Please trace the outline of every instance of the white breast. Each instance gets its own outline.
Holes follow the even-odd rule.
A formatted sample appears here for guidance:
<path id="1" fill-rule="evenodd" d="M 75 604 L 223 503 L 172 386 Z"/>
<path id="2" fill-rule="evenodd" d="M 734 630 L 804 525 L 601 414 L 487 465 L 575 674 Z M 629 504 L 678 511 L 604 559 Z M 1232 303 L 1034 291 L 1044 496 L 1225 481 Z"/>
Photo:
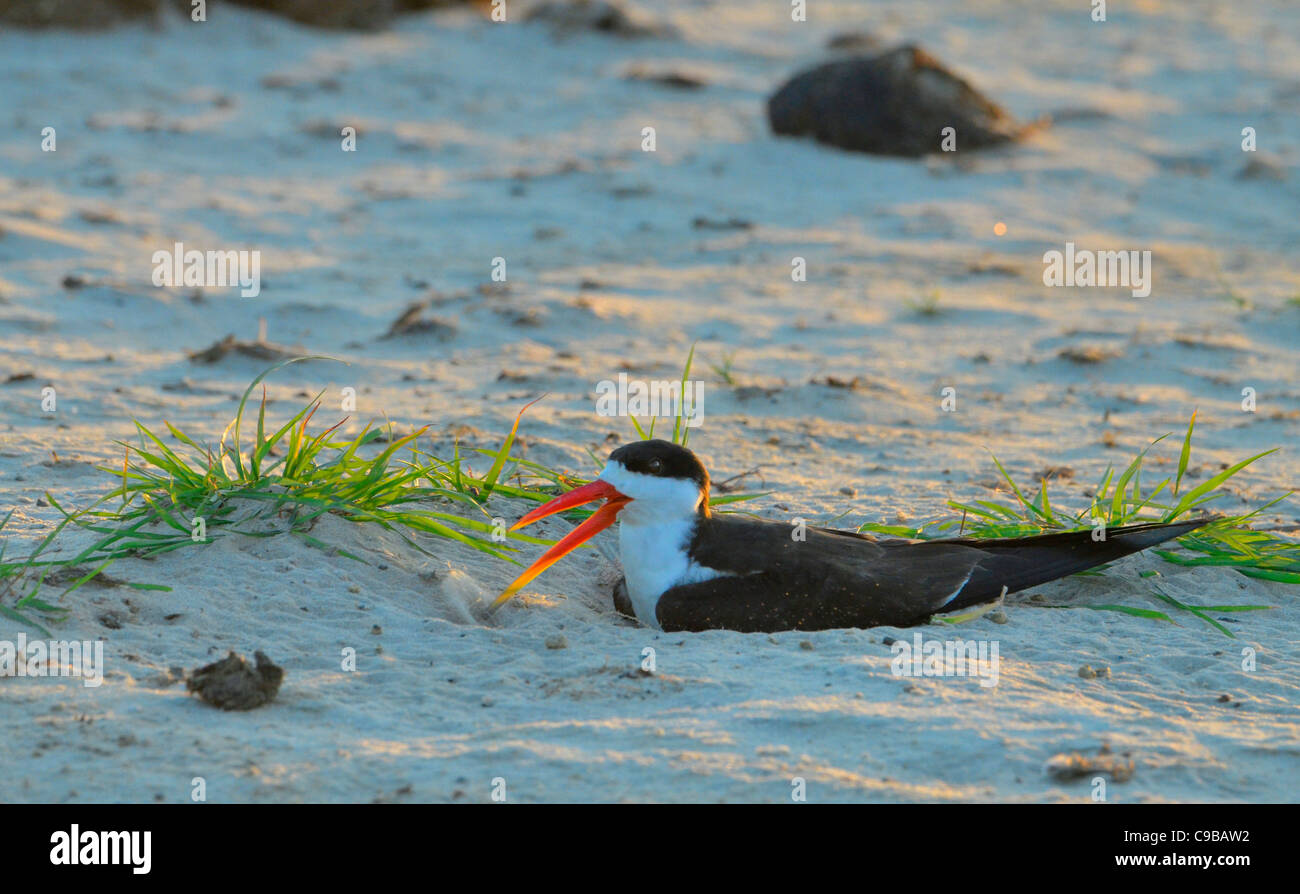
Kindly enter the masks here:
<path id="1" fill-rule="evenodd" d="M 619 515 L 620 550 L 629 596 L 638 620 L 650 627 L 659 628 L 656 609 L 660 597 L 671 588 L 720 576 L 724 573 L 700 566 L 690 560 L 688 551 L 699 517 L 699 507 L 704 495 L 699 485 L 691 479 L 659 477 L 630 471 L 619 462 L 611 459 L 598 476 L 630 499 Z"/>
<path id="2" fill-rule="evenodd" d="M 649 627 L 660 628 L 656 613 L 657 603 L 664 592 L 674 587 L 714 578 L 726 574 L 691 561 L 687 552 L 695 522 L 693 518 L 661 522 L 637 523 L 625 518 L 620 521 L 619 539 L 621 555 L 629 596 L 638 620 Z"/>

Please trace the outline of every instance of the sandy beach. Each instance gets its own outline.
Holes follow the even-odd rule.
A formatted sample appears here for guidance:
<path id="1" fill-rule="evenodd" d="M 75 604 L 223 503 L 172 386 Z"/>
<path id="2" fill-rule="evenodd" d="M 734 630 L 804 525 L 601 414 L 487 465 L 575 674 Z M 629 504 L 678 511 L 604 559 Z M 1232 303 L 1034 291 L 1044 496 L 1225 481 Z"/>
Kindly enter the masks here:
<path id="1" fill-rule="evenodd" d="M 1279 1 L 1113 3 L 1107 23 L 1068 1 L 817 2 L 805 22 L 792 22 L 787 3 L 673 1 L 639 7 L 664 35 L 630 38 L 459 8 L 404 15 L 380 31 L 327 31 L 215 3 L 202 24 L 177 15 L 90 32 L 3 29 L 0 42 L 0 509 L 7 557 L 28 552 L 63 518 L 55 507 L 84 508 L 110 489 L 137 421 L 217 442 L 250 381 L 283 355 L 325 355 L 267 378 L 268 416 L 282 422 L 324 389 L 314 423 L 430 428 L 421 445 L 441 456 L 498 446 L 527 401 L 514 455 L 587 478 L 634 427 L 593 410 L 602 379 L 676 379 L 692 346 L 706 404 L 689 442 L 717 480 L 767 495 L 743 507 L 764 517 L 849 528 L 950 517 L 946 500 L 1014 502 L 991 456 L 1023 483 L 1050 476 L 1053 503 L 1081 510 L 1102 474 L 1165 434 L 1144 475 L 1171 476 L 1191 413 L 1197 412 L 1189 481 L 1200 482 L 1250 455 L 1279 448 L 1232 479 L 1214 512 L 1245 513 L 1297 487 L 1300 426 L 1300 7 Z M 367 560 L 352 562 L 291 536 L 232 537 L 105 569 L 110 579 L 170 586 L 169 592 L 92 583 L 44 595 L 67 613 L 41 621 L 56 639 L 103 641 L 104 680 L 0 678 L 0 729 L 10 746 L 0 802 L 189 802 L 198 776 L 210 802 L 487 802 L 504 788 L 509 802 L 789 802 L 797 778 L 810 802 L 1091 801 L 1091 775 L 1066 781 L 1046 771 L 1054 755 L 1103 749 L 1133 762 L 1132 775 L 1107 782 L 1108 802 L 1300 801 L 1300 589 L 1218 567 L 1179 567 L 1150 553 L 1009 597 L 997 611 L 963 624 L 765 634 L 656 632 L 615 613 L 609 594 L 620 573 L 614 533 L 554 566 L 495 614 L 486 609 L 520 568 L 434 536 L 412 549 L 399 534 L 325 515 L 312 535 Z M 856 31 L 881 48 L 915 41 L 1023 121 L 1052 121 L 1012 146 L 914 159 L 871 155 L 771 134 L 764 103 L 790 75 L 836 56 L 827 41 Z M 286 673 L 275 701 L 254 711 L 219 711 L 188 694 L 181 675 L 230 652 L 268 654 Z M 890 643 L 917 635 L 998 643 L 998 680 L 896 676 Z M 259 289 L 156 285 L 154 255 L 174 247 L 260 251 Z M 1077 249 L 1150 252 L 1150 289 L 1045 286 L 1044 253 Z M 1231 637 L 1184 611 L 1172 623 L 1087 607 L 1116 604 L 1167 611 L 1155 591 L 1193 605 L 1271 605 L 1269 610 L 1213 614 Z M 1297 537 L 1300 499 L 1290 495 L 1253 520 L 1260 530 Z M 256 344 L 261 326 L 264 352 L 192 359 L 229 335 Z M 385 338 L 413 301 L 430 325 Z M 532 506 L 494 497 L 489 509 L 512 522 Z M 558 516 L 538 524 L 535 536 L 557 539 L 573 527 Z M 0 641 L 41 634 L 0 615 Z M 71 531 L 52 554 L 75 555 L 91 535 Z"/>

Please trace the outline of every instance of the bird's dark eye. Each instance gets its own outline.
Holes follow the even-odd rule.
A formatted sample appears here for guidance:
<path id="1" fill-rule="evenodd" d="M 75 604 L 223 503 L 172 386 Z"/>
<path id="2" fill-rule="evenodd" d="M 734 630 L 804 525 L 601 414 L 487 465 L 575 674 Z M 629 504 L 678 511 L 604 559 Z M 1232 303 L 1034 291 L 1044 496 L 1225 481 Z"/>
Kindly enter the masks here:
<path id="1" fill-rule="evenodd" d="M 661 460 L 657 458 L 649 460 L 647 467 L 648 471 L 653 474 L 659 474 L 663 469 L 663 464 Z"/>

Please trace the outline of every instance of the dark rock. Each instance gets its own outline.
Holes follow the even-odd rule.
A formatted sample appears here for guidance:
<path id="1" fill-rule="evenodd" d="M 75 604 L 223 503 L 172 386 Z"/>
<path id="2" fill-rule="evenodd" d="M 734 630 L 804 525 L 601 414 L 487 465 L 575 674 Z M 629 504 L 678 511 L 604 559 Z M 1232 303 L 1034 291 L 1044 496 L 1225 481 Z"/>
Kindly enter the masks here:
<path id="1" fill-rule="evenodd" d="M 1128 754 L 1120 755 L 1111 754 L 1108 748 L 1102 746 L 1096 755 L 1088 755 L 1077 751 L 1058 754 L 1049 759 L 1045 768 L 1047 775 L 1055 780 L 1063 782 L 1104 774 L 1109 775 L 1114 782 L 1125 782 L 1132 778 L 1135 772 L 1135 762 Z"/>
<path id="2" fill-rule="evenodd" d="M 958 152 L 1003 143 L 1018 138 L 1026 129 L 1012 116 L 915 45 L 906 45 L 872 57 L 860 56 L 829 62 L 794 76 L 768 99 L 768 117 L 776 134 L 813 137 L 820 142 L 850 150 L 887 155 L 914 157 L 940 151 L 943 128 L 954 127 Z"/>
<path id="3" fill-rule="evenodd" d="M 251 668 L 243 656 L 231 651 L 226 658 L 193 671 L 187 681 L 187 689 L 204 701 L 224 710 L 250 710 L 265 705 L 276 697 L 284 676 L 284 670 L 271 662 L 265 654 L 259 651 L 255 653 L 256 668 Z"/>
<path id="4" fill-rule="evenodd" d="M 449 340 L 457 334 L 457 327 L 454 322 L 437 317 L 425 317 L 425 311 L 430 307 L 430 301 L 422 300 L 410 304 L 394 321 L 381 339 L 389 339 L 402 336 L 415 335 L 431 336 L 441 341 Z"/>
<path id="5" fill-rule="evenodd" d="M 188 356 L 191 361 L 197 363 L 215 363 L 232 354 L 260 361 L 279 361 L 304 354 L 301 349 L 296 350 L 263 340 L 247 341 L 239 340 L 232 334 L 202 350 L 190 352 Z"/>
<path id="6" fill-rule="evenodd" d="M 700 77 L 685 72 L 669 70 L 660 71 L 641 65 L 637 65 L 628 69 L 624 76 L 627 80 L 651 83 L 671 88 L 689 90 L 700 89 L 706 86 L 706 82 Z"/>
<path id="7" fill-rule="evenodd" d="M 826 43 L 827 48 L 836 52 L 852 52 L 875 51 L 881 47 L 882 41 L 874 35 L 867 32 L 857 31 L 836 33 Z"/>
<path id="8" fill-rule="evenodd" d="M 692 227 L 697 230 L 717 230 L 721 231 L 732 230 L 748 230 L 753 228 L 754 224 L 750 221 L 739 218 L 712 219 L 697 215 L 692 221 Z"/>
<path id="9" fill-rule="evenodd" d="M 1058 357 L 1080 365 L 1101 364 L 1121 356 L 1121 352 L 1111 349 L 1095 345 L 1076 345 L 1061 349 L 1058 353 Z"/>
<path id="10" fill-rule="evenodd" d="M 1283 181 L 1287 179 L 1287 173 L 1286 169 L 1279 160 L 1267 155 L 1260 154 L 1252 157 L 1237 173 L 1237 179 L 1248 180 L 1260 180 Z"/>

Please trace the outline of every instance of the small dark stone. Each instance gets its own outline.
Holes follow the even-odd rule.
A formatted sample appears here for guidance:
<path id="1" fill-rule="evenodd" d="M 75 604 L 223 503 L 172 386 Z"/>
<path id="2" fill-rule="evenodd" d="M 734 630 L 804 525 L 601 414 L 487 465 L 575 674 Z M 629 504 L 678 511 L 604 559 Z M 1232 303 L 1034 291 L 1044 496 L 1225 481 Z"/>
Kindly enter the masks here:
<path id="1" fill-rule="evenodd" d="M 707 84 L 701 78 L 688 73 L 677 71 L 657 71 L 638 66 L 630 69 L 624 75 L 629 80 L 646 82 L 677 89 L 690 90 L 703 88 Z"/>
<path id="2" fill-rule="evenodd" d="M 1258 180 L 1283 181 L 1287 179 L 1287 171 L 1280 161 L 1270 156 L 1264 155 L 1253 155 L 1240 170 L 1236 176 L 1243 180 Z"/>
<path id="3" fill-rule="evenodd" d="M 210 364 L 219 362 L 229 355 L 234 355 L 262 361 L 278 361 L 297 356 L 303 352 L 266 341 L 242 341 L 231 334 L 202 350 L 189 352 L 189 358 L 192 362 Z"/>
<path id="4" fill-rule="evenodd" d="M 812 136 L 820 142 L 845 149 L 876 154 L 913 157 L 940 151 L 944 128 L 954 127 L 957 152 L 1013 141 L 1025 131 L 1023 126 L 1000 107 L 915 45 L 906 45 L 875 56 L 860 56 L 828 62 L 792 77 L 769 98 L 767 108 L 773 133 L 796 136 Z"/>
<path id="5" fill-rule="evenodd" d="M 1114 782 L 1125 782 L 1132 778 L 1135 772 L 1135 762 L 1127 755 L 1112 755 L 1108 747 L 1103 746 L 1094 757 L 1077 751 L 1057 754 L 1050 758 L 1045 767 L 1047 775 L 1058 781 L 1065 782 L 1101 774 L 1108 774 Z"/>
<path id="6" fill-rule="evenodd" d="M 226 658 L 193 671 L 187 681 L 187 689 L 206 702 L 224 710 L 248 710 L 263 706 L 274 699 L 283 680 L 284 670 L 259 651 L 255 653 L 256 668 L 251 668 L 243 656 L 231 651 Z"/>
<path id="7" fill-rule="evenodd" d="M 525 21 L 549 23 L 560 35 L 581 31 L 595 31 L 626 38 L 657 37 L 672 37 L 678 32 L 672 26 L 650 19 L 638 11 L 608 0 L 548 0 L 530 8 L 525 17 Z"/>
<path id="8" fill-rule="evenodd" d="M 697 215 L 692 222 L 692 228 L 699 230 L 747 230 L 755 227 L 752 222 L 740 218 L 712 219 Z"/>
<path id="9" fill-rule="evenodd" d="M 431 301 L 421 300 L 410 304 L 394 321 L 381 339 L 389 339 L 402 336 L 431 336 L 441 341 L 449 340 L 457 334 L 457 327 L 454 322 L 436 317 L 425 317 L 425 311 L 430 307 Z"/>
<path id="10" fill-rule="evenodd" d="M 831 50 L 838 52 L 853 52 L 874 51 L 879 49 L 881 45 L 881 40 L 870 33 L 858 31 L 834 34 L 827 42 L 826 47 Z"/>

